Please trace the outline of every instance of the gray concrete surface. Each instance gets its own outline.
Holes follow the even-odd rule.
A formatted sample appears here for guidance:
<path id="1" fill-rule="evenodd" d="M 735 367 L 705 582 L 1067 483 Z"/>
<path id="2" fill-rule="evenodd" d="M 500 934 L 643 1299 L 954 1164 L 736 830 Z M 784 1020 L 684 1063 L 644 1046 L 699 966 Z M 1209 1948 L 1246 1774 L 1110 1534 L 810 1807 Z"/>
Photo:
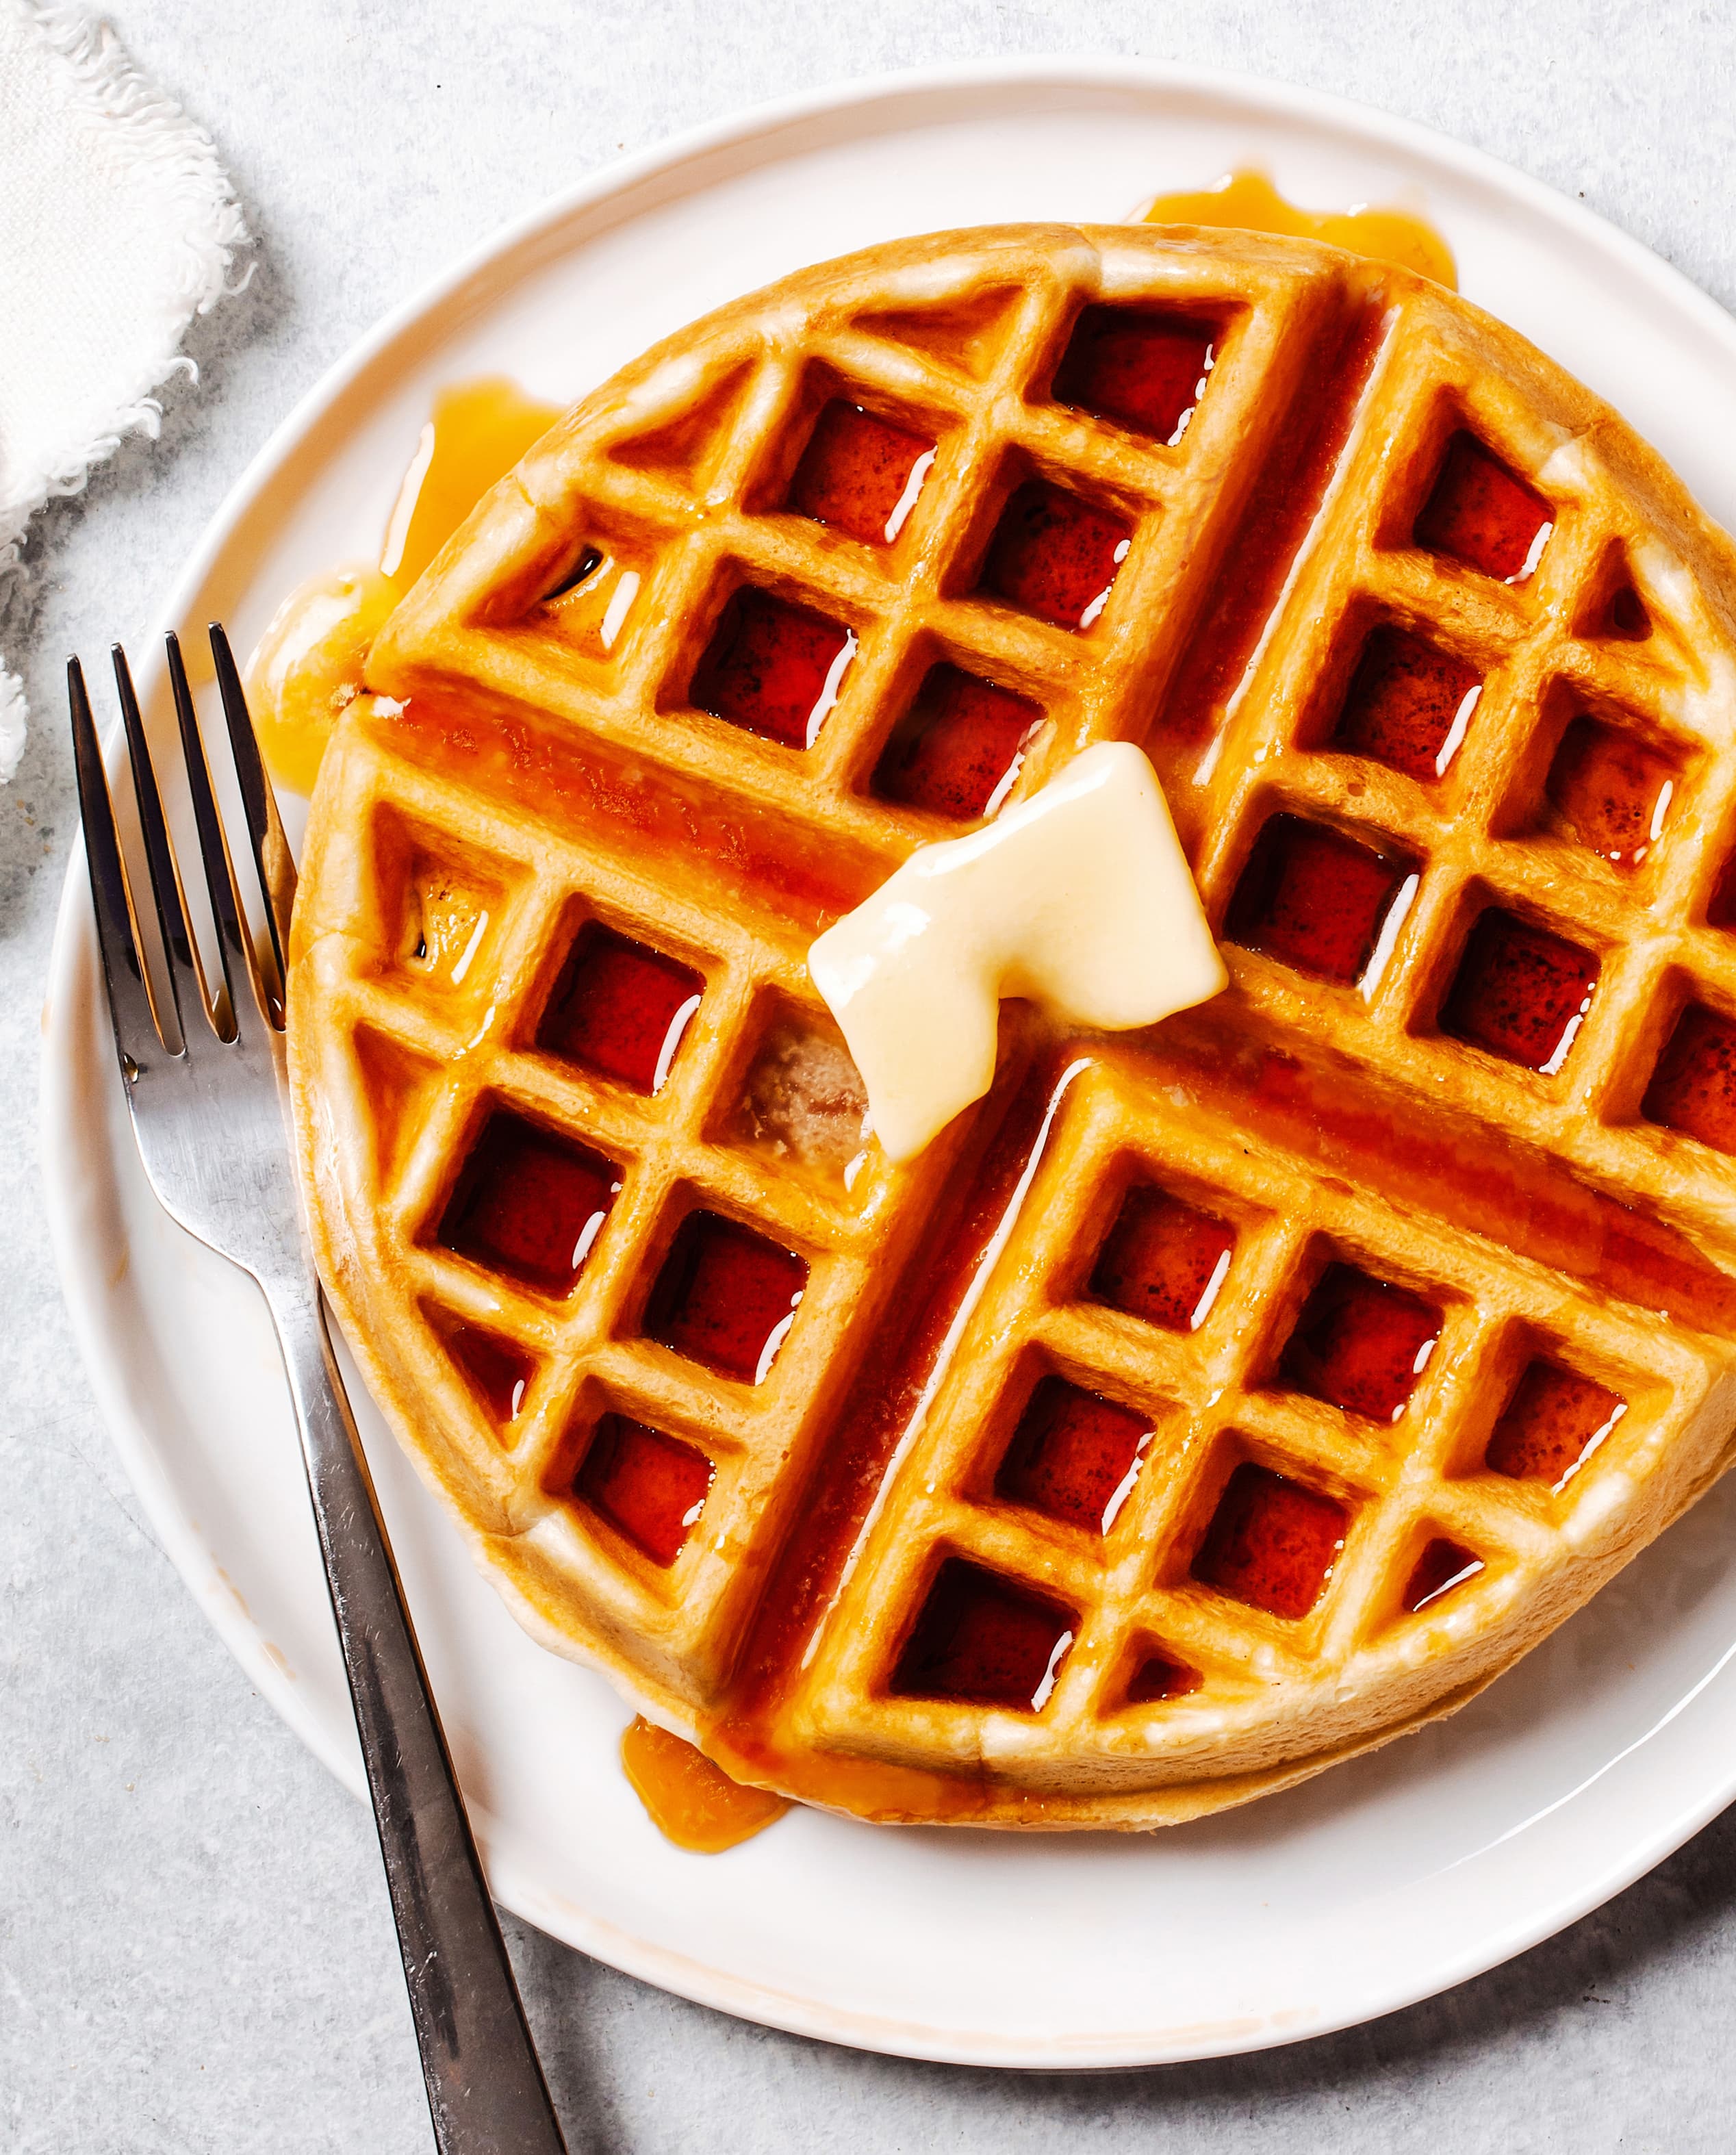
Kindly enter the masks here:
<path id="1" fill-rule="evenodd" d="M 409 2154 L 428 2145 L 390 1924 L 367 1822 L 250 1691 L 156 1549 L 108 1446 L 73 1351 L 46 1250 L 34 1157 L 36 1044 L 43 974 L 73 813 L 56 676 L 65 651 L 141 634 L 169 579 L 238 468 L 295 398 L 376 315 L 498 223 L 618 151 L 782 90 L 939 57 L 1052 51 L 1125 53 L 1224 64 L 1343 91 L 1447 129 L 1592 204 L 1729 303 L 1736 299 L 1736 232 L 1725 196 L 1736 141 L 1736 17 L 1715 6 L 1414 0 L 888 0 L 841 10 L 772 0 L 436 0 L 416 10 L 381 0 L 124 0 L 114 19 L 139 61 L 213 129 L 260 238 L 259 269 L 247 295 L 195 331 L 203 386 L 174 397 L 160 444 L 132 447 L 35 530 L 38 603 L 19 651 L 39 718 L 21 775 L 0 803 L 0 2147 L 23 2155 Z M 1373 2151 L 1717 2151 L 1736 2144 L 1728 2028 L 1736 2009 L 1736 1821 L 1728 1820 L 1575 1931 L 1457 1993 L 1355 2032 L 1242 2061 L 1079 2080 L 1002 2077 L 864 2058 L 729 2022 L 515 1931 L 515 1958 L 576 2151 L 970 2150 Z"/>

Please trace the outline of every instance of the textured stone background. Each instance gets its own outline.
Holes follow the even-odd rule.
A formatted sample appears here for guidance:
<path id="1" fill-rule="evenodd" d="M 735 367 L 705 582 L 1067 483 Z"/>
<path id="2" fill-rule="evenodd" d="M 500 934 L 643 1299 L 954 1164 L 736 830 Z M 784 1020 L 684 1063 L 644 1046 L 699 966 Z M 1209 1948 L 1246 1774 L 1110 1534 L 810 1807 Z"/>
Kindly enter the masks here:
<path id="1" fill-rule="evenodd" d="M 173 572 L 239 468 L 293 402 L 377 315 L 497 224 L 617 152 L 778 92 L 937 58 L 1079 50 L 1218 64 L 1338 90 L 1434 124 L 1589 202 L 1728 303 L 1736 299 L 1736 233 L 1719 183 L 1736 164 L 1736 14 L 1712 5 L 1401 0 L 888 0 L 843 10 L 774 0 L 439 0 L 416 10 L 382 0 L 124 0 L 114 19 L 138 61 L 213 130 L 261 241 L 252 288 L 194 333 L 202 386 L 175 395 L 159 445 L 131 447 L 35 530 L 38 607 L 20 648 L 39 719 L 20 775 L 0 805 L 0 1307 L 8 1311 L 0 1418 L 0 2147 L 22 2155 L 411 2153 L 429 2144 L 394 1947 L 368 1823 L 251 1692 L 155 1546 L 110 1453 L 72 1350 L 48 1257 L 35 1168 L 35 1042 L 49 939 L 73 815 L 57 675 L 66 651 L 142 635 Z M 1736 2143 L 1728 2030 L 1736 1999 L 1736 1825 L 1728 1819 L 1590 1920 L 1491 1977 L 1361 2030 L 1243 2060 L 1086 2079 L 1022 2079 L 869 2059 L 745 2027 L 645 1989 L 530 1932 L 512 1938 L 532 2015 L 576 2151 L 972 2150 L 1388 2151 L 1713 2151 Z"/>

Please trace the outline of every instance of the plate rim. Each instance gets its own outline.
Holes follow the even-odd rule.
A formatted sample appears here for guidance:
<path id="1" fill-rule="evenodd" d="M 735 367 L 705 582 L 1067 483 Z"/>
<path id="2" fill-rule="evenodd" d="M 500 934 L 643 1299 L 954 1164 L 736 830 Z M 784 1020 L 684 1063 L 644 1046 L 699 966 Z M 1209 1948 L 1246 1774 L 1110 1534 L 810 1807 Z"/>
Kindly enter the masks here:
<path id="1" fill-rule="evenodd" d="M 574 222 L 618 200 L 623 221 L 657 204 L 631 198 L 661 180 L 677 199 L 683 169 L 729 150 L 763 145 L 771 162 L 778 135 L 828 115 L 856 114 L 861 136 L 895 131 L 896 107 L 1025 90 L 1219 102 L 1260 120 L 1295 120 L 1441 167 L 1554 223 L 1657 291 L 1736 361 L 1736 319 L 1675 266 L 1602 216 L 1496 157 L 1426 125 L 1336 94 L 1236 71 L 1104 54 L 955 60 L 846 79 L 743 108 L 608 162 L 497 228 L 383 314 L 297 397 L 230 486 L 156 610 L 151 633 L 180 622 L 259 497 L 323 420 L 423 323 L 472 296 L 485 305 L 491 280 L 510 289 Z M 1092 2049 L 894 2019 L 786 1993 L 638 1937 L 550 1891 L 485 1807 L 471 1806 L 496 1898 L 528 1922 L 642 1980 L 733 2016 L 818 2040 L 926 2061 L 1050 2071 L 1109 2071 L 1260 2051 L 1361 2024 L 1443 1992 L 1525 1951 L 1595 1910 L 1672 1854 L 1736 1797 L 1736 1773 L 1657 1822 L 1625 1854 L 1548 1907 L 1370 1999 L 1347 2000 L 1283 2026 L 1262 2015 L 1251 2029 L 1110 2031 Z M 131 1405 L 103 1322 L 102 1262 L 77 1232 L 86 1187 L 75 1147 L 88 1027 L 96 1019 L 100 1064 L 105 1069 L 82 837 L 75 834 L 55 916 L 44 1015 L 38 1122 L 42 1185 L 55 1267 L 80 1357 L 110 1439 L 142 1509 L 182 1579 L 253 1687 L 310 1751 L 358 1800 L 365 1798 L 356 1751 L 315 1713 L 276 1665 L 172 1490 L 161 1448 Z M 1659 1717 L 1660 1728 L 1699 1694 L 1709 1675 Z"/>

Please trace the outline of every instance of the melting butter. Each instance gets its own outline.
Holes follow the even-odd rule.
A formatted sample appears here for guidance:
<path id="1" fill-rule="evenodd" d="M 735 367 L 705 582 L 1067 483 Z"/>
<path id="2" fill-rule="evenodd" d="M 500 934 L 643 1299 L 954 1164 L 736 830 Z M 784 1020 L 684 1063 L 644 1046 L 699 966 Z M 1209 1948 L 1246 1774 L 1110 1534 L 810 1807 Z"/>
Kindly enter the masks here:
<path id="1" fill-rule="evenodd" d="M 1211 997 L 1227 980 L 1154 770 L 1139 749 L 1122 741 L 1088 749 L 1041 791 L 977 833 L 919 848 L 868 900 L 825 932 L 809 950 L 809 972 L 837 1021 L 866 1086 L 874 1131 L 894 1160 L 910 1159 L 993 1083 L 1001 997 L 1028 997 L 1063 1021 L 1110 1031 L 1144 1026 Z"/>

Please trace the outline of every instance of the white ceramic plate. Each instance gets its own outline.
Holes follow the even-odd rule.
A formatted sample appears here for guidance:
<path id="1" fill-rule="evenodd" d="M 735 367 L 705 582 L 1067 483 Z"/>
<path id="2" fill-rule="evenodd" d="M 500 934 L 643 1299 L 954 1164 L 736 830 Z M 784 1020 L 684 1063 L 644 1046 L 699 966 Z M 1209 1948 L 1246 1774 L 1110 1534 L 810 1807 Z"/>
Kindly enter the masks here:
<path id="1" fill-rule="evenodd" d="M 1046 2067 L 1138 2064 L 1263 2047 L 1375 2016 L 1488 1968 L 1588 1911 L 1671 1851 L 1736 1794 L 1736 1477 L 1559 1634 L 1456 1720 L 1252 1808 L 1152 1837 L 1027 1837 L 865 1828 L 803 1811 L 724 1858 L 684 1855 L 650 1827 L 617 1766 L 624 1708 L 599 1679 L 542 1653 L 517 1630 L 361 1396 L 368 1449 L 494 1888 L 513 1910 L 575 1945 L 673 1991 L 755 2019 L 867 2048 L 948 2060 Z M 1653 256 L 1570 202 L 1455 144 L 1335 100 L 1235 79 L 1120 64 L 964 67 L 868 84 L 766 110 L 611 168 L 494 241 L 376 332 L 301 405 L 242 479 L 174 591 L 166 619 L 187 632 L 219 615 L 244 651 L 296 578 L 373 548 L 437 386 L 494 370 L 564 402 L 685 320 L 790 269 L 905 233 L 1015 218 L 1116 220 L 1156 188 L 1201 184 L 1252 161 L 1303 204 L 1408 202 L 1436 220 L 1457 253 L 1465 289 L 1603 392 L 1664 451 L 1715 515 L 1736 523 L 1736 323 Z M 361 1772 L 272 1336 L 251 1285 L 170 1226 L 147 1193 L 131 1140 L 98 996 L 83 859 L 73 861 L 54 950 L 44 1089 L 44 1158 L 56 1250 L 83 1350 L 115 1441 L 163 1544 L 255 1685 L 335 1773 L 359 1792 Z"/>

